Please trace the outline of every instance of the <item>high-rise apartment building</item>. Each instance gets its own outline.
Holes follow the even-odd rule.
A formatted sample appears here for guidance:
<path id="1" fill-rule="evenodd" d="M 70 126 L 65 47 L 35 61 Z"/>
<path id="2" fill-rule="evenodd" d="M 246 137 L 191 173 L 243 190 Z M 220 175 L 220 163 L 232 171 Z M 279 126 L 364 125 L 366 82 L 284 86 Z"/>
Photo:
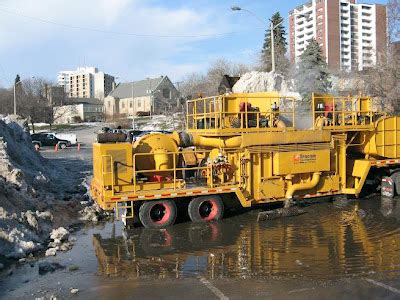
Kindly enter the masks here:
<path id="1" fill-rule="evenodd" d="M 94 97 L 100 99 L 104 99 L 115 87 L 115 78 L 112 76 L 103 72 L 99 72 L 94 74 Z"/>
<path id="2" fill-rule="evenodd" d="M 59 87 L 60 86 L 64 88 L 64 91 L 67 95 L 69 92 L 69 84 L 70 78 L 69 80 L 70 75 L 71 75 L 76 71 L 63 71 L 59 72 L 59 73 L 57 77 L 57 82 Z"/>
<path id="3" fill-rule="evenodd" d="M 359 4 L 354 0 L 313 0 L 299 6 L 289 12 L 289 49 L 290 59 L 292 63 L 296 63 L 306 47 L 309 41 L 313 38 L 318 42 L 327 61 L 328 65 L 331 69 L 352 70 L 362 70 L 367 67 L 371 67 L 375 65 L 382 54 L 386 53 L 387 45 L 386 6 L 377 4 Z"/>
<path id="4" fill-rule="evenodd" d="M 77 98 L 93 98 L 104 99 L 112 90 L 115 84 L 115 78 L 112 76 L 103 72 L 99 72 L 97 68 L 93 67 L 82 67 L 74 71 L 61 71 L 58 75 L 58 85 L 63 86 L 68 97 Z"/>
<path id="5" fill-rule="evenodd" d="M 92 73 L 85 72 L 83 73 L 77 73 L 70 75 L 69 80 L 70 78 L 69 87 L 69 92 L 68 96 L 72 98 L 94 98 L 94 78 L 93 80 L 94 74 Z"/>

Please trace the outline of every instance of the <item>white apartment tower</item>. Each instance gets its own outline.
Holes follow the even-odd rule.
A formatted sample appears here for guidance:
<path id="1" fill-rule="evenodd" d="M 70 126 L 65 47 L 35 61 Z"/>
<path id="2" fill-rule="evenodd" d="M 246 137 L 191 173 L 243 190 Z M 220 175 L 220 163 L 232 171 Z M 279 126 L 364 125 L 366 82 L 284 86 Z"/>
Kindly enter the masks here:
<path id="1" fill-rule="evenodd" d="M 306 47 L 308 43 L 312 38 L 316 39 L 320 46 L 327 61 L 328 65 L 331 69 L 352 70 L 362 70 L 368 67 L 374 66 L 381 55 L 386 53 L 387 45 L 386 6 L 377 4 L 367 4 L 357 3 L 356 0 L 314 0 L 299 6 L 289 12 L 289 39 L 290 45 L 289 50 L 291 63 L 296 63 Z"/>
<path id="2" fill-rule="evenodd" d="M 114 77 L 110 75 L 103 72 L 99 72 L 97 68 L 93 67 L 81 67 L 74 71 L 63 71 L 59 72 L 58 77 L 58 86 L 64 86 L 64 89 L 68 97 L 73 98 L 97 98 L 103 100 L 112 90 L 114 85 L 115 79 Z"/>

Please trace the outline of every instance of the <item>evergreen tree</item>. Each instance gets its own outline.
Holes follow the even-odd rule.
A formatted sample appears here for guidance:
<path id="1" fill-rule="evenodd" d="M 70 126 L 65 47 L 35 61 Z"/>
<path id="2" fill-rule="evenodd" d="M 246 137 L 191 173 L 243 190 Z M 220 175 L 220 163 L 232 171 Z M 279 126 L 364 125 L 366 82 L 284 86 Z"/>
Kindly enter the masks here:
<path id="1" fill-rule="evenodd" d="M 16 84 L 20 81 L 20 77 L 19 74 L 17 74 L 15 80 L 15 84 Z"/>
<path id="2" fill-rule="evenodd" d="M 326 93 L 331 86 L 331 83 L 329 79 L 329 75 L 325 59 L 322 54 L 322 51 L 319 45 L 315 39 L 312 39 L 309 43 L 304 51 L 300 56 L 300 60 L 296 74 L 296 87 L 299 93 L 300 93 L 304 100 L 310 101 L 311 97 L 311 93 Z"/>
<path id="3" fill-rule="evenodd" d="M 286 34 L 285 29 L 283 25 L 283 19 L 278 11 L 272 16 L 271 21 L 274 27 L 277 26 L 274 30 L 274 38 L 275 68 L 277 73 L 286 74 L 289 68 L 289 62 L 285 55 L 287 51 L 287 47 Z M 272 70 L 271 53 L 271 30 L 270 25 L 265 33 L 264 44 L 261 53 L 262 66 L 263 70 L 268 71 L 268 72 Z"/>

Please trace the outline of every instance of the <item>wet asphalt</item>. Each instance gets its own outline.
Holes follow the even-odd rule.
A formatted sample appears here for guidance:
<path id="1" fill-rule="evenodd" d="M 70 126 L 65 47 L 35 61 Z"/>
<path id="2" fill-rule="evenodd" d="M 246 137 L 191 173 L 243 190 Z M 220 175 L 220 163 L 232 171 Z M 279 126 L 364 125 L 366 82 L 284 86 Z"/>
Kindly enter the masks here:
<path id="1" fill-rule="evenodd" d="M 0 273 L 0 297 L 30 299 L 45 297 L 95 299 L 244 299 L 322 299 L 400 299 L 400 198 L 390 199 L 379 196 L 371 196 L 358 200 L 316 200 L 302 203 L 305 214 L 298 216 L 257 223 L 258 210 L 229 212 L 222 221 L 206 224 L 195 224 L 182 217 L 175 226 L 162 230 L 152 230 L 139 227 L 125 231 L 117 220 L 85 227 L 73 234 L 78 239 L 72 250 L 50 258 L 31 259 L 22 264 L 18 263 Z M 90 143 L 85 143 L 79 151 L 72 149 L 56 152 L 51 149 L 42 151 L 44 156 L 74 166 L 81 160 L 83 165 L 90 166 L 91 154 Z M 38 262 L 57 262 L 66 268 L 42 275 L 38 274 Z M 93 127 L 81 133 L 90 139 Z M 78 294 L 71 294 L 71 288 L 79 289 Z M 87 172 L 87 166 L 79 172 Z"/>

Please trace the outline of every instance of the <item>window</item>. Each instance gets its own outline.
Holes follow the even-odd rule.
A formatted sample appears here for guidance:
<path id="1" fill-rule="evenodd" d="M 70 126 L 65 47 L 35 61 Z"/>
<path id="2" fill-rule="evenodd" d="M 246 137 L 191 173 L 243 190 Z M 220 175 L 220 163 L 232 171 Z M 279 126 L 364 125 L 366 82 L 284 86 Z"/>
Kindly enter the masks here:
<path id="1" fill-rule="evenodd" d="M 141 100 L 138 100 L 137 104 L 138 102 L 138 105 L 136 106 L 141 107 Z"/>
<path id="2" fill-rule="evenodd" d="M 123 110 L 125 107 L 125 105 L 122 101 L 121 106 Z"/>
<path id="3" fill-rule="evenodd" d="M 133 106 L 133 101 L 130 101 L 130 103 L 129 107 L 132 108 Z"/>
<path id="4" fill-rule="evenodd" d="M 162 91 L 163 96 L 164 98 L 168 98 L 169 100 L 170 96 L 170 89 L 166 88 L 165 87 Z"/>

